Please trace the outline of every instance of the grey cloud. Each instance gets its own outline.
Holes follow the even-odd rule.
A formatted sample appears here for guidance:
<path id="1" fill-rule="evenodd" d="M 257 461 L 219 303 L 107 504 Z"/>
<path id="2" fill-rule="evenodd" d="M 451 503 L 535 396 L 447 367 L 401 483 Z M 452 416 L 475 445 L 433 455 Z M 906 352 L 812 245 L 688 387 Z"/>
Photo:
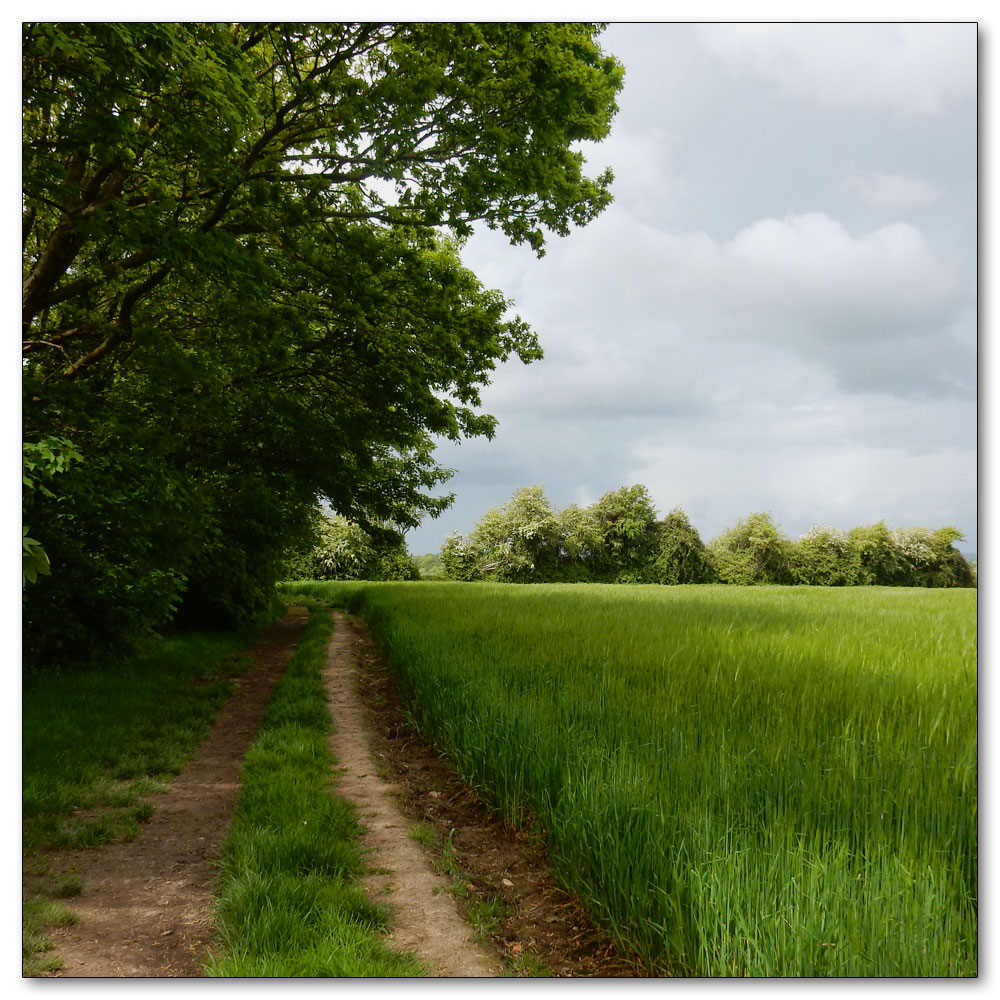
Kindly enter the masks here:
<path id="1" fill-rule="evenodd" d="M 922 178 L 898 174 L 890 174 L 877 171 L 864 171 L 852 169 L 841 183 L 841 188 L 848 193 L 857 197 L 870 207 L 881 211 L 894 212 L 926 207 L 940 202 L 945 196 L 944 192 Z"/>
<path id="2" fill-rule="evenodd" d="M 703 47 L 735 71 L 753 74 L 779 85 L 785 93 L 829 104 L 890 111 L 902 115 L 939 115 L 954 99 L 973 95 L 976 86 L 975 65 L 969 58 L 970 44 L 975 44 L 976 24 L 919 23 L 759 24 L 716 24 L 699 26 L 697 36 Z"/>
<path id="3" fill-rule="evenodd" d="M 974 454 L 966 449 L 940 449 L 914 454 L 903 447 L 812 442 L 796 447 L 774 447 L 764 433 L 756 446 L 735 451 L 722 439 L 714 442 L 658 442 L 639 449 L 643 460 L 631 468 L 629 476 L 646 484 L 659 505 L 681 505 L 707 540 L 755 509 L 773 513 L 787 535 L 797 536 L 816 524 L 831 524 L 845 529 L 883 519 L 895 526 L 917 523 L 935 527 L 953 523 L 966 532 L 975 531 L 975 480 L 968 470 Z"/>
<path id="4" fill-rule="evenodd" d="M 561 248 L 524 279 L 524 292 L 533 301 L 531 320 L 562 361 L 557 382 L 537 391 L 535 406 L 544 409 L 572 409 L 567 393 L 591 399 L 596 410 L 618 403 L 625 410 L 656 412 L 658 400 L 672 399 L 679 412 L 696 412 L 705 392 L 695 387 L 706 365 L 735 342 L 773 345 L 792 355 L 824 364 L 849 388 L 895 392 L 956 392 L 969 385 L 970 353 L 948 342 L 947 331 L 968 303 L 956 266 L 936 256 L 920 229 L 896 222 L 856 236 L 823 212 L 755 221 L 721 242 L 699 232 L 678 234 L 659 230 L 619 213 L 597 223 L 599 238 Z"/>
<path id="5" fill-rule="evenodd" d="M 837 353 L 827 351 L 827 364 L 836 374 L 840 385 L 849 392 L 880 392 L 902 397 L 931 398 L 954 396 L 969 399 L 975 396 L 976 356 L 959 345 L 949 346 L 933 335 L 918 335 L 898 345 L 876 340 L 862 347 Z"/>
<path id="6" fill-rule="evenodd" d="M 642 341 L 644 353 L 594 345 L 575 351 L 555 369 L 542 364 L 519 372 L 511 372 L 484 396 L 484 405 L 516 413 L 522 418 L 529 415 L 544 419 L 560 419 L 580 421 L 618 421 L 640 418 L 670 421 L 695 417 L 711 409 L 710 393 L 687 373 L 689 357 L 677 360 L 672 344 L 664 350 L 664 339 L 652 334 Z"/>

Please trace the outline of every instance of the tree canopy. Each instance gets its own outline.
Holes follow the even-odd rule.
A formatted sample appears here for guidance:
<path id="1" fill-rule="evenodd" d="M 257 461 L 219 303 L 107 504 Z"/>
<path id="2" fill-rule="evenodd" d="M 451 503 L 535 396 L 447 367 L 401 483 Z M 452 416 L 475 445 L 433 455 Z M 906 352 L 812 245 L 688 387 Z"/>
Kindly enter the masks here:
<path id="1" fill-rule="evenodd" d="M 375 536 L 398 534 L 451 502 L 432 492 L 450 475 L 432 457 L 435 437 L 491 436 L 495 420 L 480 411 L 480 390 L 500 360 L 541 358 L 535 333 L 460 263 L 460 243 L 479 222 L 542 254 L 547 234 L 563 235 L 594 218 L 610 201 L 610 173 L 587 177 L 581 144 L 607 135 L 624 71 L 599 45 L 594 24 L 368 24 L 30 23 L 23 26 L 23 407 L 25 443 L 30 450 L 72 448 L 73 461 L 24 496 L 34 578 L 25 589 L 25 656 L 43 661 L 79 655 L 171 618 L 249 620 L 267 604 L 288 545 L 306 543 L 318 500 Z"/>
<path id="2" fill-rule="evenodd" d="M 540 485 L 516 490 L 508 503 L 484 513 L 468 536 L 453 533 L 446 540 L 440 552 L 444 568 L 450 579 L 466 581 L 485 579 L 512 582 L 703 583 L 715 577 L 701 538 L 681 510 L 675 510 L 658 522 L 652 499 L 646 486 L 634 485 L 609 491 L 588 507 L 570 506 L 559 512 L 553 509 Z"/>

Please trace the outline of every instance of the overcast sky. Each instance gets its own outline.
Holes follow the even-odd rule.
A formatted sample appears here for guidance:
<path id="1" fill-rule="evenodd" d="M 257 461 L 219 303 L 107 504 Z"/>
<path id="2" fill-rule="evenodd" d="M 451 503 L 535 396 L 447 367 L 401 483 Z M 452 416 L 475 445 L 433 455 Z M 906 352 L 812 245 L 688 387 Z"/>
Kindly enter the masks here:
<path id="1" fill-rule="evenodd" d="M 976 101 L 977 33 L 976 24 L 632 24 L 611 24 L 601 42 L 627 69 L 611 137 L 584 149 L 593 171 L 613 167 L 615 202 L 595 223 L 552 241 L 543 260 L 487 231 L 470 240 L 463 258 L 487 286 L 500 289 L 539 335 L 547 357 L 529 367 L 513 361 L 499 368 L 483 396 L 484 408 L 501 420 L 496 438 L 440 446 L 438 458 L 458 472 L 447 487 L 458 495 L 451 511 L 408 534 L 411 553 L 437 552 L 449 531 L 470 532 L 480 515 L 524 486 L 540 484 L 555 507 L 593 502 L 608 490 L 640 482 L 649 488 L 660 514 L 682 507 L 706 542 L 754 511 L 768 511 L 790 538 L 818 523 L 848 528 L 884 519 L 890 525 L 956 526 L 968 536 L 961 549 L 977 551 Z"/>

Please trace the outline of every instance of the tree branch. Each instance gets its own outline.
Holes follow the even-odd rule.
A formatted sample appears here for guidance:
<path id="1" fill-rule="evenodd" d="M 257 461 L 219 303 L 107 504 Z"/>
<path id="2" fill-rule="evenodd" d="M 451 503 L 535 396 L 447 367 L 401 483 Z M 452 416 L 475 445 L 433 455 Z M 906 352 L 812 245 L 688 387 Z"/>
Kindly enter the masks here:
<path id="1" fill-rule="evenodd" d="M 132 312 L 142 297 L 162 282 L 167 276 L 171 269 L 169 265 L 163 265 L 154 273 L 128 291 L 124 297 L 116 324 L 116 328 L 98 347 L 63 370 L 62 375 L 66 378 L 73 378 L 83 369 L 92 365 L 107 355 L 121 342 L 132 337 Z"/>

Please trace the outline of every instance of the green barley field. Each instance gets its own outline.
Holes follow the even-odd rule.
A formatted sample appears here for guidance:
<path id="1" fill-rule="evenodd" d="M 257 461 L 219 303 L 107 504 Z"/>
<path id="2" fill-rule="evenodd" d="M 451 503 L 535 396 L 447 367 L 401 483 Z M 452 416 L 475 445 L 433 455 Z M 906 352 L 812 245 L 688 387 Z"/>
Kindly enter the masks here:
<path id="1" fill-rule="evenodd" d="M 970 590 L 600 586 L 596 585 L 346 584 L 295 584 L 360 614 L 370 623 L 410 698 L 413 718 L 507 819 L 543 829 L 556 872 L 621 944 L 639 955 L 652 973 L 682 976 L 964 977 L 977 975 L 977 594 Z"/>

